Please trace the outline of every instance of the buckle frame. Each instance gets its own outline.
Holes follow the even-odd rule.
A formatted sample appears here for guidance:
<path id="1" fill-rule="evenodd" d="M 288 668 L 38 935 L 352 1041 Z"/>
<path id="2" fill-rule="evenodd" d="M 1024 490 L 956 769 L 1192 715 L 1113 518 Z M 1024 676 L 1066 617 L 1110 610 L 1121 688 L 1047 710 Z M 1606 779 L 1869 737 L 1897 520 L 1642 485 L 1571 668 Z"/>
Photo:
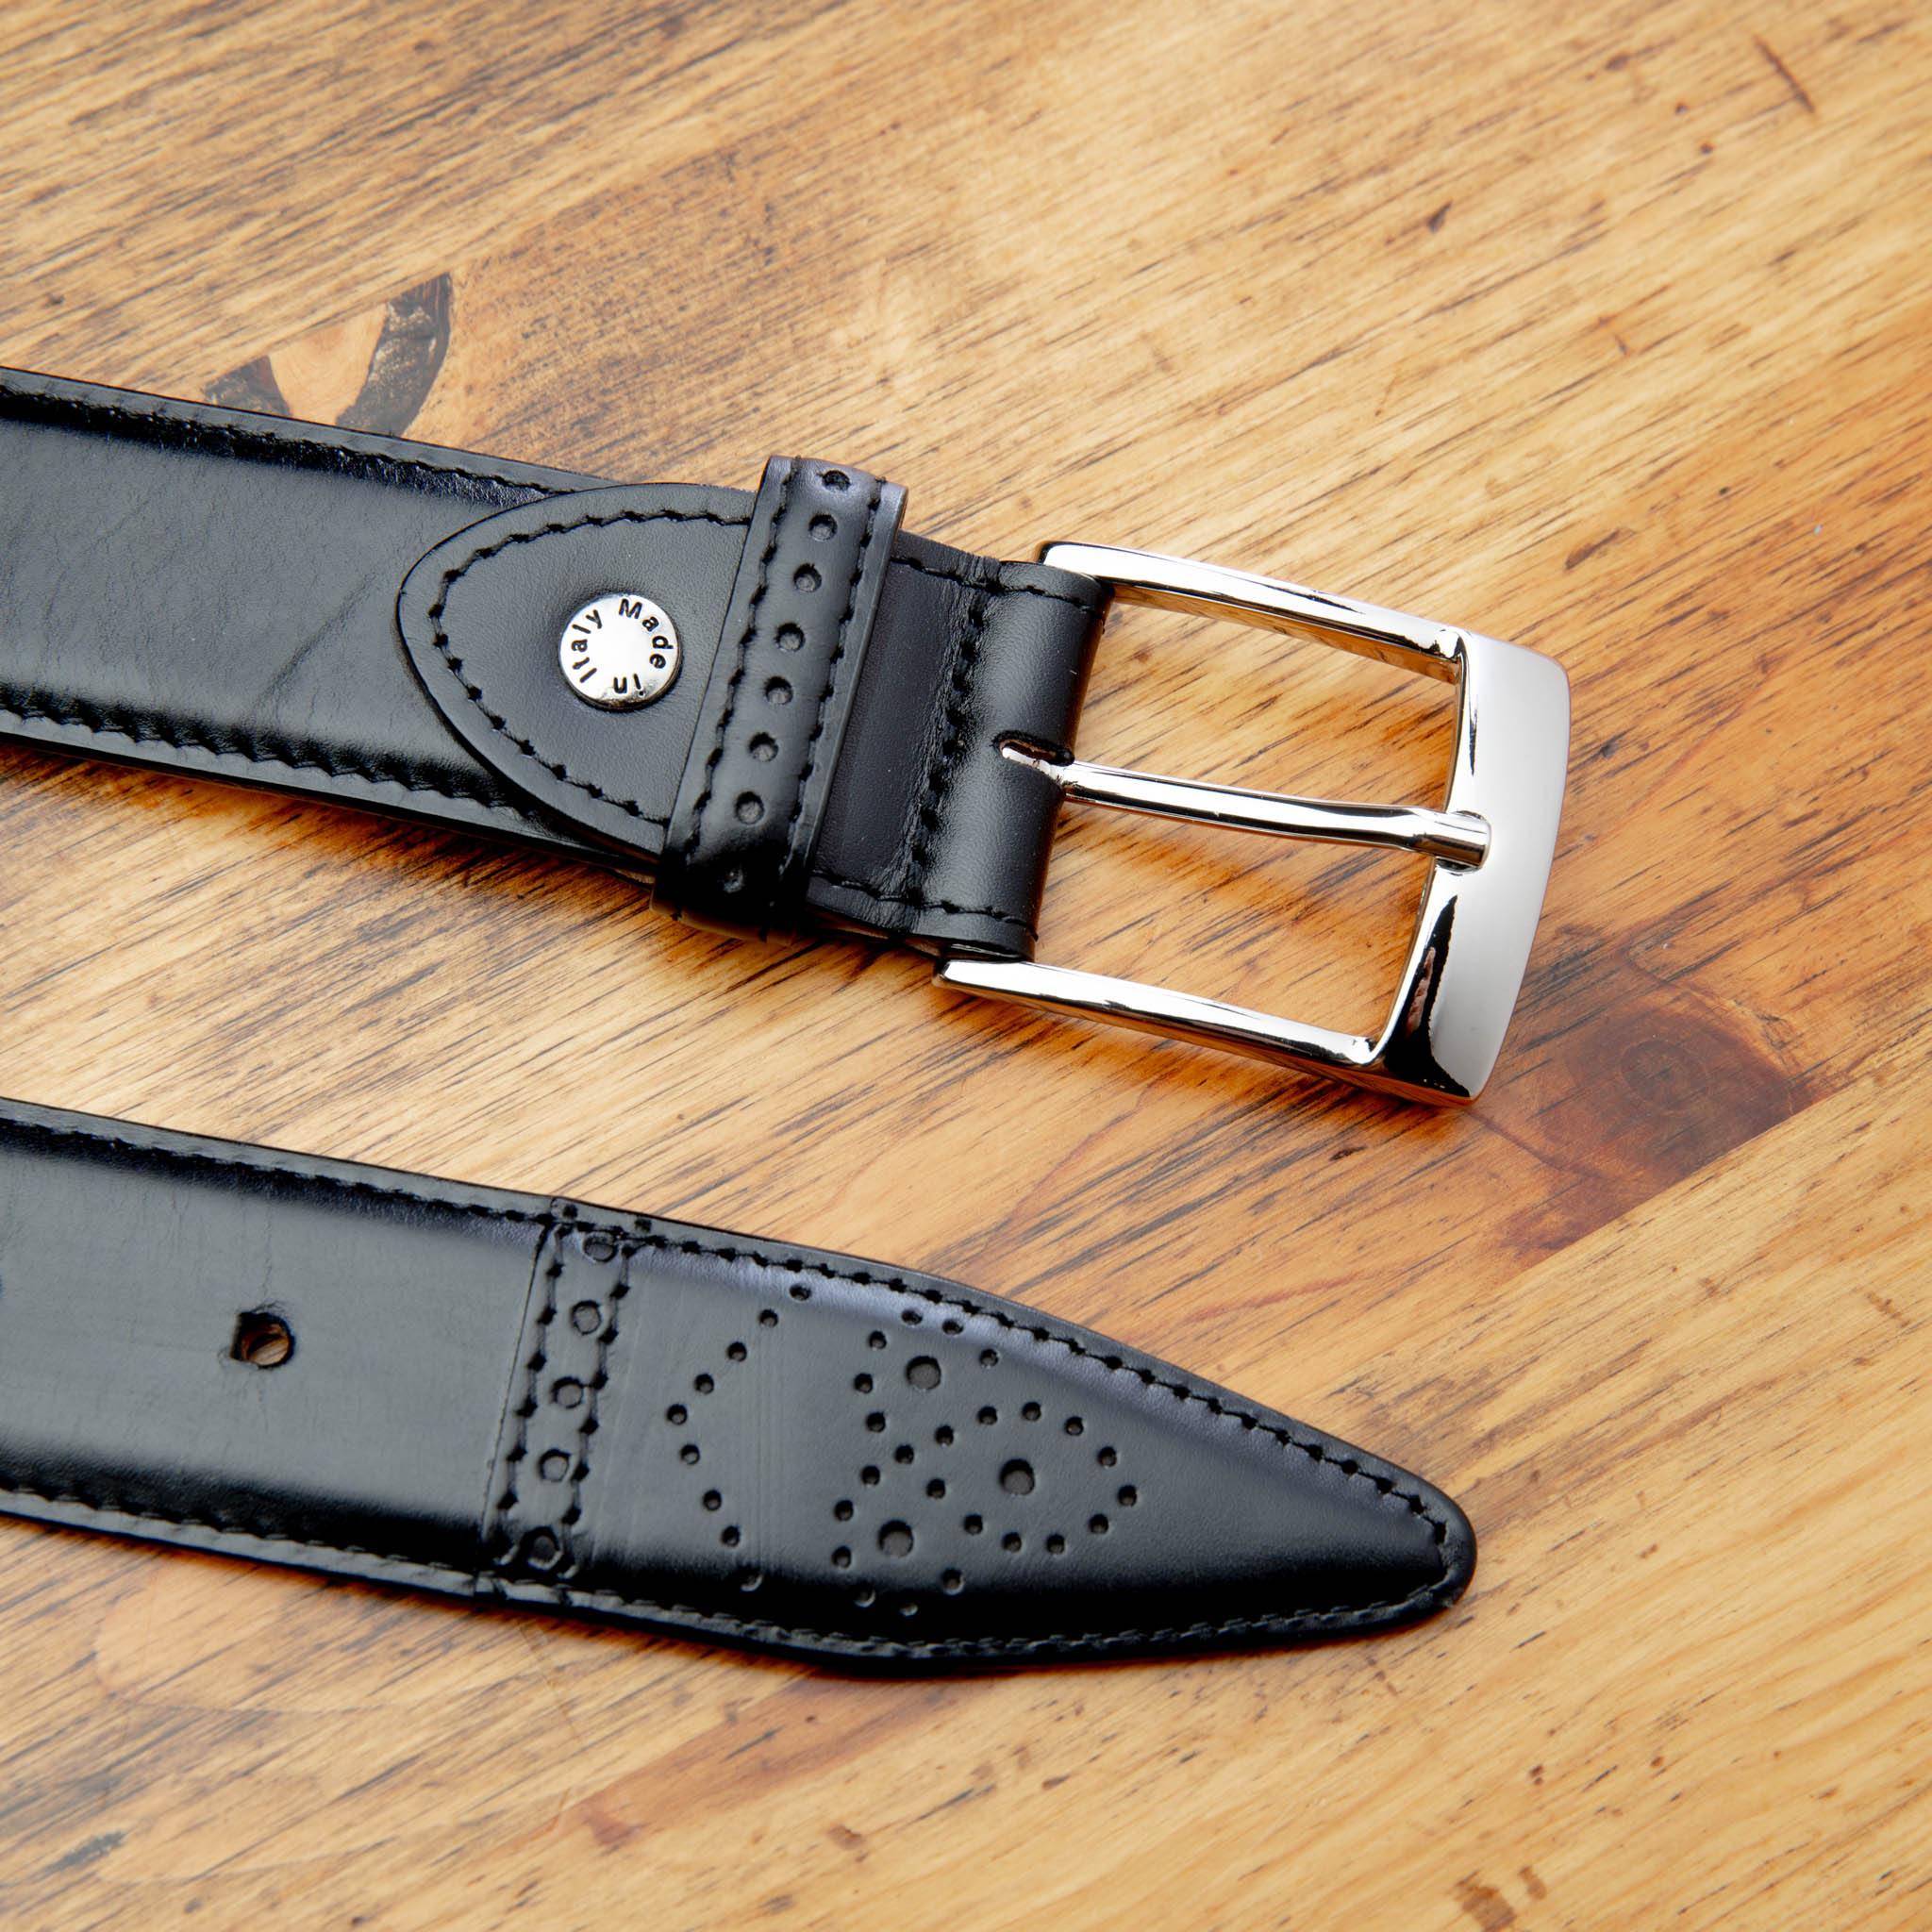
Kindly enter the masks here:
<path id="1" fill-rule="evenodd" d="M 1245 572 L 1136 549 L 1058 541 L 1041 547 L 1041 562 L 1102 581 L 1120 601 L 1215 617 L 1315 641 L 1458 685 L 1453 761 L 1442 810 L 1328 801 L 1261 792 L 1043 757 L 1033 748 L 1008 743 L 1004 753 L 1041 773 L 1071 800 L 1255 833 L 1424 853 L 1433 862 L 1390 1018 L 1375 1036 L 1347 1034 L 1157 985 L 1038 962 L 947 956 L 934 974 L 941 986 L 1209 1044 L 1303 1073 L 1324 1074 L 1410 1101 L 1465 1105 L 1482 1091 L 1498 1056 L 1528 959 L 1556 844 L 1567 768 L 1570 710 L 1567 675 L 1549 657 L 1479 634 Z"/>

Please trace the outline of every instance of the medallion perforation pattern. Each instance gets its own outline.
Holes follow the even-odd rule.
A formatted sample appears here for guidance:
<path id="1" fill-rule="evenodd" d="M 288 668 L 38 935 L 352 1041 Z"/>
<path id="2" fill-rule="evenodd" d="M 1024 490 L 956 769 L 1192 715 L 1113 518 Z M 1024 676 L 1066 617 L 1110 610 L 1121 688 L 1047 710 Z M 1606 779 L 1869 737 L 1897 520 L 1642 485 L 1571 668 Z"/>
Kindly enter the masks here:
<path id="1" fill-rule="evenodd" d="M 572 1543 L 575 1581 L 587 1594 L 651 1574 L 668 1598 L 698 1612 L 826 1632 L 864 1643 L 1075 1642 L 1136 1617 L 1159 1629 L 1224 1583 L 1231 1614 L 1322 1616 L 1363 1598 L 1361 1512 L 1384 1522 L 1391 1583 L 1435 1557 L 1435 1530 L 1404 1495 L 1271 1419 L 1163 1378 L 1161 1365 L 1089 1346 L 1079 1331 L 1029 1323 L 1023 1308 L 903 1288 L 888 1277 L 816 1278 L 740 1253 L 680 1260 L 658 1280 L 648 1244 L 628 1255 L 634 1313 L 619 1371 L 602 1395 L 600 1468 L 593 1503 Z"/>
<path id="2" fill-rule="evenodd" d="M 924 1322 L 917 1309 L 900 1332 L 874 1327 L 865 1337 L 866 1357 L 878 1365 L 858 1370 L 851 1381 L 856 1396 L 885 1399 L 891 1407 L 865 1409 L 863 1435 L 896 1437 L 889 1470 L 866 1455 L 852 1473 L 864 1507 L 842 1495 L 830 1509 L 832 1567 L 852 1576 L 853 1606 L 916 1619 L 932 1592 L 958 1598 L 978 1584 L 1005 1582 L 996 1566 L 1036 1546 L 1051 1558 L 1066 1556 L 1074 1533 L 1106 1534 L 1109 1525 L 1097 1506 L 1110 1493 L 1106 1473 L 1119 1462 L 1111 1448 L 1107 1465 L 1064 1455 L 1052 1460 L 1052 1480 L 1043 1488 L 1029 1456 L 1007 1452 L 1037 1424 L 1058 1429 L 1068 1441 L 1085 1434 L 1085 1418 L 1070 1408 L 1056 1419 L 1038 1399 L 1019 1403 L 1018 1428 L 1002 1431 L 992 1446 L 986 1432 L 1000 1430 L 998 1405 L 975 1401 L 1002 1362 L 997 1347 L 963 1351 L 950 1381 L 940 1359 L 922 1340 L 903 1333 Z M 918 1561 L 923 1543 L 953 1545 L 953 1532 L 973 1541 L 972 1556 L 941 1562 Z M 965 1322 L 947 1317 L 941 1332 L 963 1335 Z"/>

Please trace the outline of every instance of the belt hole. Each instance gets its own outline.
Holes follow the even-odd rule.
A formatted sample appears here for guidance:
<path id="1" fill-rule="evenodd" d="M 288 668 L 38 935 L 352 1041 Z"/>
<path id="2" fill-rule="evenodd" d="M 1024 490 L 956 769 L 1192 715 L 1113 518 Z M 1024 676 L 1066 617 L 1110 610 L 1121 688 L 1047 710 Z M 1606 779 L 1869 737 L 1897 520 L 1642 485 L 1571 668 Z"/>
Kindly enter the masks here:
<path id="1" fill-rule="evenodd" d="M 237 1319 L 230 1353 L 233 1359 L 262 1370 L 270 1370 L 285 1364 L 294 1353 L 294 1337 L 286 1321 L 267 1309 L 242 1312 Z"/>

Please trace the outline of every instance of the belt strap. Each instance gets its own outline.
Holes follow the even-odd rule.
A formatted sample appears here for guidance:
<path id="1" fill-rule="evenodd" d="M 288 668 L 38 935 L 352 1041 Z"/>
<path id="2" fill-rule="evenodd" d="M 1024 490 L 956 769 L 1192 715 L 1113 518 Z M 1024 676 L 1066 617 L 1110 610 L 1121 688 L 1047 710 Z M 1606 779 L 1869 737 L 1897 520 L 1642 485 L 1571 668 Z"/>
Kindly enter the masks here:
<path id="1" fill-rule="evenodd" d="M 22 1516 L 495 1601 L 537 1604 L 783 1651 L 907 1668 L 1249 1646 L 1385 1628 L 1426 1615 L 1459 1595 L 1474 1563 L 1471 1529 L 1451 1501 L 1391 1465 L 1105 1338 L 925 1274 L 641 1216 L 0 1101 L 0 1507 Z"/>
<path id="2" fill-rule="evenodd" d="M 849 467 L 780 459 L 758 491 L 602 484 L 599 478 L 53 378 L 0 371 L 0 729 L 8 737 L 407 813 L 655 875 L 680 915 L 741 930 L 832 924 L 922 946 L 1016 958 L 1030 953 L 1059 791 L 1039 770 L 1003 756 L 1009 741 L 1067 753 L 1106 591 L 1074 574 L 974 557 L 901 532 L 902 491 Z M 590 704 L 568 676 L 571 620 L 604 598 L 659 612 L 676 645 L 662 691 Z"/>
<path id="3" fill-rule="evenodd" d="M 1526 965 L 1557 833 L 1570 729 L 1567 680 L 1550 658 L 1478 633 L 1221 566 L 1093 544 L 1049 544 L 1039 565 L 993 562 L 905 534 L 902 491 L 850 466 L 779 458 L 758 491 L 622 485 L 386 439 L 0 371 L 0 736 L 230 777 L 482 830 L 650 875 L 678 916 L 740 932 L 836 926 L 931 951 L 942 985 L 1201 1041 L 1413 1099 L 1463 1103 L 1490 1077 Z M 1377 1028 L 1356 1034 L 1032 957 L 1051 838 L 1062 799 L 1267 836 L 1382 847 L 1431 860 L 1406 963 Z M 1072 756 L 1075 723 L 1100 617 L 1114 596 L 1310 638 L 1457 684 L 1458 717 L 1443 808 L 1313 799 L 1106 767 Z"/>

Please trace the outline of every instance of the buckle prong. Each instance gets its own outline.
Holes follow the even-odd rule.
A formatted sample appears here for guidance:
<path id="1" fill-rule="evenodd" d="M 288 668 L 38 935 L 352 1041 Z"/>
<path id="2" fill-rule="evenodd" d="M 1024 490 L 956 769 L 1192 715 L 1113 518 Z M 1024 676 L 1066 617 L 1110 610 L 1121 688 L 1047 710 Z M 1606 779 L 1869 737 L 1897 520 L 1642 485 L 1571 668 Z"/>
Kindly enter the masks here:
<path id="1" fill-rule="evenodd" d="M 1010 742 L 1002 748 L 1007 757 L 1041 772 L 1059 789 L 1064 798 L 1156 817 L 1179 819 L 1226 829 L 1346 845 L 1365 845 L 1407 852 L 1467 866 L 1480 865 L 1490 846 L 1490 827 L 1480 819 L 1419 808 L 1336 801 L 1266 792 L 1143 773 L 1076 759 L 1052 760 Z"/>
<path id="2" fill-rule="evenodd" d="M 1224 1047 L 1298 1071 L 1323 1073 L 1407 1099 L 1458 1103 L 1474 1098 L 1494 1065 L 1527 961 L 1557 838 L 1568 754 L 1569 688 L 1562 669 L 1541 654 L 1457 628 L 1258 575 L 1152 553 L 1079 543 L 1045 545 L 1041 561 L 1105 582 L 1121 600 L 1208 615 L 1305 637 L 1458 684 L 1458 705 L 1452 771 L 1442 809 L 1316 800 L 1168 777 L 1042 754 L 1038 748 L 1010 742 L 1002 751 L 1055 786 L 1063 798 L 1254 833 L 1415 852 L 1433 861 L 1414 935 L 1390 1018 L 1375 1037 L 1340 1033 L 1153 985 L 1036 962 L 948 956 L 936 969 L 940 984 Z"/>

